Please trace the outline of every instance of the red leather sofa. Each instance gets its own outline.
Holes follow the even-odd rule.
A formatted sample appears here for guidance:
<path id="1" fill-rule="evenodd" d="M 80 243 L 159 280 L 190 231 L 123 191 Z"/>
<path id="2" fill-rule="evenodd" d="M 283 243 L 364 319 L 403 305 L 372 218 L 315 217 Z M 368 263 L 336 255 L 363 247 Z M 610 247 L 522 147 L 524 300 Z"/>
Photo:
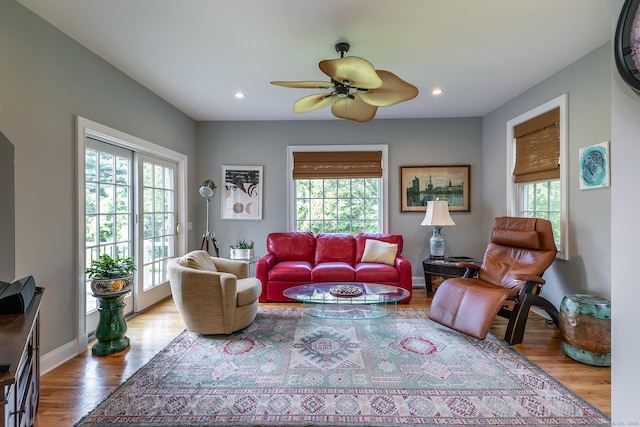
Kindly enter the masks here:
<path id="1" fill-rule="evenodd" d="M 355 236 L 349 234 L 333 233 L 322 233 L 315 236 L 310 232 L 282 232 L 269 234 L 267 238 L 267 255 L 259 259 L 256 266 L 256 277 L 262 282 L 262 292 L 259 302 L 282 302 L 291 300 L 283 296 L 283 291 L 288 288 L 304 284 L 324 282 L 359 282 L 384 284 L 398 286 L 412 292 L 412 269 L 410 261 L 402 256 L 403 239 L 401 235 L 385 234 L 361 233 Z M 367 239 L 398 245 L 395 260 L 391 259 L 390 264 L 379 262 L 362 262 Z M 400 302 L 408 303 L 412 295 Z"/>

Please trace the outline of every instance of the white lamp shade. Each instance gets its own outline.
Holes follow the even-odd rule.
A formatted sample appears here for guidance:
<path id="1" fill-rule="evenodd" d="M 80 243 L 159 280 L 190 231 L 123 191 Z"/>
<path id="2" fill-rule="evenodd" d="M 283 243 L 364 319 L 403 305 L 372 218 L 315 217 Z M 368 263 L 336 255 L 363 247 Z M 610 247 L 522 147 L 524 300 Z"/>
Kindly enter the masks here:
<path id="1" fill-rule="evenodd" d="M 446 201 L 428 201 L 425 216 L 421 224 L 423 226 L 446 226 L 455 225 L 449 213 L 448 202 Z"/>

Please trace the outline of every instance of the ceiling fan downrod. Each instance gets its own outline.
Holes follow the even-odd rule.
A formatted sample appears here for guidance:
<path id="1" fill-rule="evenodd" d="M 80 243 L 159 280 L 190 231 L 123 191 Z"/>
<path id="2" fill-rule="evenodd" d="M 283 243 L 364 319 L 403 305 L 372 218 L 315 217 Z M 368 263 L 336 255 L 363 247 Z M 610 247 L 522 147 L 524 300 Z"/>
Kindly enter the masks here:
<path id="1" fill-rule="evenodd" d="M 347 53 L 348 52 L 350 47 L 349 43 L 345 42 L 340 42 L 335 45 L 335 50 L 340 54 L 341 58 L 343 58 L 345 53 Z"/>

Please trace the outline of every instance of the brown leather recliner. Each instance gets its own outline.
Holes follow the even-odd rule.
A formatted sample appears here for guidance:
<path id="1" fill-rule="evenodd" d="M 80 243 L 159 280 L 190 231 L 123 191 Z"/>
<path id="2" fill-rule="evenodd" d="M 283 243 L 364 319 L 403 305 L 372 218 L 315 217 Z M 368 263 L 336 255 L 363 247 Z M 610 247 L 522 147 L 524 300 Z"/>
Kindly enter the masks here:
<path id="1" fill-rule="evenodd" d="M 547 312 L 556 326 L 558 326 L 558 310 L 547 300 L 539 295 L 545 281 L 541 276 L 553 262 L 557 252 L 551 224 L 548 220 L 533 218 L 499 217 L 495 219 L 490 242 L 485 252 L 482 266 L 460 262 L 458 266 L 467 267 L 467 272 L 464 277 L 447 279 L 438 288 L 430 307 L 429 318 L 436 322 L 481 340 L 485 338 L 497 314 L 509 320 L 504 340 L 511 346 L 522 342 L 530 306 L 539 306 Z M 513 301 L 512 308 L 506 303 L 508 299 Z"/>

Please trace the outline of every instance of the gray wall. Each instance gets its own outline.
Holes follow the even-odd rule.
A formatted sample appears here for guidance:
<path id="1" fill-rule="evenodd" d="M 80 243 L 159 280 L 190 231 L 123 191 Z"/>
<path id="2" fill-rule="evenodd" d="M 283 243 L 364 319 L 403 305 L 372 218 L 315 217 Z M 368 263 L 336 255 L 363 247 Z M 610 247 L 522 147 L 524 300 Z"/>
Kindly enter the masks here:
<path id="1" fill-rule="evenodd" d="M 637 196 L 640 173 L 638 166 L 640 155 L 640 96 L 624 84 L 618 75 L 614 65 L 612 65 L 611 82 L 611 111 L 612 129 L 611 162 L 612 166 L 611 209 L 611 272 L 612 294 L 612 401 L 613 425 L 637 425 L 640 421 L 637 396 L 640 379 L 637 356 L 640 352 L 640 342 L 638 338 L 638 325 L 640 325 L 640 312 L 635 295 L 639 281 L 635 265 L 638 261 L 638 243 L 640 239 L 640 223 L 637 218 L 640 207 L 640 201 Z M 612 26 L 614 30 L 624 0 L 615 0 L 613 3 Z"/>
<path id="2" fill-rule="evenodd" d="M 344 121 L 226 122 L 198 122 L 198 179 L 213 178 L 218 185 L 221 181 L 221 165 L 264 165 L 263 221 L 220 220 L 220 196 L 212 200 L 210 220 L 223 254 L 228 255 L 228 245 L 241 238 L 256 241 L 256 255 L 265 253 L 267 234 L 272 231 L 287 231 L 286 199 L 287 165 L 286 150 L 289 145 L 389 144 L 389 232 L 403 235 L 405 244 L 403 254 L 412 262 L 414 277 L 423 277 L 421 262 L 428 255 L 426 251 L 431 228 L 420 226 L 424 213 L 400 213 L 400 166 L 415 165 L 444 165 L 471 164 L 471 211 L 451 213 L 456 225 L 442 230 L 447 242 L 446 255 L 482 256 L 484 245 L 480 230 L 482 222 L 481 157 L 481 119 L 477 118 L 444 119 L 376 120 L 364 124 Z M 205 206 L 200 200 L 199 221 L 194 225 L 201 235 L 205 227 Z"/>
<path id="3" fill-rule="evenodd" d="M 14 1 L 1 0 L 0 8 L 0 129 L 15 146 L 15 219 L 16 256 L 15 277 L 33 275 L 38 285 L 46 288 L 42 311 L 43 332 L 41 338 L 43 355 L 72 341 L 76 335 L 78 286 L 76 275 L 76 226 L 75 133 L 74 117 L 78 115 L 188 155 L 195 159 L 195 124 L 193 120 L 120 72 Z"/>
<path id="4" fill-rule="evenodd" d="M 14 187 L 14 146 L 0 130 L 0 281 L 10 283 L 14 280 L 15 266 L 15 228 Z"/>
<path id="5" fill-rule="evenodd" d="M 545 276 L 550 285 L 544 288 L 544 295 L 559 307 L 564 295 L 583 292 L 609 298 L 611 294 L 611 233 L 611 188 L 580 191 L 578 177 L 578 150 L 584 147 L 611 139 L 610 94 L 610 57 L 611 45 L 608 43 L 484 117 L 483 122 L 483 174 L 482 178 L 484 217 L 483 226 L 487 237 L 491 224 L 491 218 L 505 214 L 507 205 L 506 190 L 506 122 L 564 93 L 568 93 L 569 146 L 568 150 L 569 174 L 569 193 L 570 261 L 556 260 Z M 614 141 L 612 150 L 616 150 Z"/>

